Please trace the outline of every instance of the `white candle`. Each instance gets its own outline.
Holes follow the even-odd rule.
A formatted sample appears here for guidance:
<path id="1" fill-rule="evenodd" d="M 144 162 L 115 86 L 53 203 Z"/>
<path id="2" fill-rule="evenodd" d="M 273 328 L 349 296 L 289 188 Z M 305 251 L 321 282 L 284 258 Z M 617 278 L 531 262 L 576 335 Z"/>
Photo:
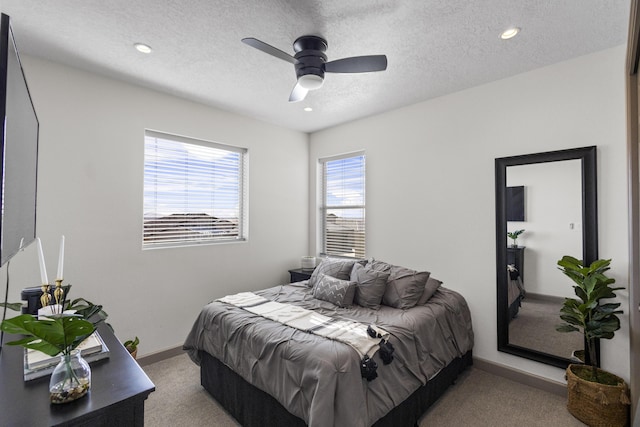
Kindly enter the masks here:
<path id="1" fill-rule="evenodd" d="M 63 281 L 63 274 L 64 256 L 64 252 L 65 238 L 63 234 L 60 241 L 59 257 L 58 261 L 57 276 L 57 280 Z"/>
<path id="2" fill-rule="evenodd" d="M 40 238 L 37 238 L 37 245 L 39 260 L 41 279 L 42 284 L 49 284 L 47 276 L 46 269 L 43 252 Z"/>

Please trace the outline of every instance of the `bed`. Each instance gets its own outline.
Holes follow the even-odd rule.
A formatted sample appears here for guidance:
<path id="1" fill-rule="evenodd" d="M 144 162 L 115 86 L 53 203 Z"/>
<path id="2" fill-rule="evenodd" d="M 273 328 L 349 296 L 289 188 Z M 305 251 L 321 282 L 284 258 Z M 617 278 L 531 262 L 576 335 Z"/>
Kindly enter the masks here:
<path id="1" fill-rule="evenodd" d="M 379 350 L 371 358 L 377 366 L 375 379 L 363 379 L 362 355 L 347 344 L 285 325 L 225 302 L 213 301 L 202 309 L 183 345 L 193 361 L 201 366 L 201 383 L 214 398 L 244 426 L 283 426 L 308 425 L 312 427 L 347 426 L 392 426 L 414 425 L 424 412 L 472 361 L 473 334 L 468 306 L 461 295 L 438 284 L 423 304 L 417 304 L 426 292 L 411 296 L 405 292 L 400 299 L 397 293 L 391 300 L 415 299 L 411 308 L 399 308 L 386 305 L 384 297 L 375 308 L 367 306 L 366 295 L 356 293 L 353 304 L 340 305 L 317 297 L 319 290 L 326 280 L 341 280 L 363 285 L 384 284 L 383 292 L 389 292 L 392 274 L 387 274 L 385 280 L 360 281 L 351 274 L 344 280 L 335 272 L 328 272 L 336 277 L 327 277 L 321 273 L 311 287 L 307 281 L 277 286 L 254 292 L 267 300 L 303 308 L 332 318 L 352 320 L 388 332 L 388 341 L 394 348 L 392 363 L 384 364 Z M 357 270 L 352 260 L 350 269 L 343 269 L 343 276 Z"/>
<path id="2" fill-rule="evenodd" d="M 508 265 L 507 268 L 508 275 L 507 282 L 508 307 L 509 315 L 509 321 L 517 317 L 521 305 L 526 293 L 522 282 L 522 278 L 519 272 L 514 265 Z"/>

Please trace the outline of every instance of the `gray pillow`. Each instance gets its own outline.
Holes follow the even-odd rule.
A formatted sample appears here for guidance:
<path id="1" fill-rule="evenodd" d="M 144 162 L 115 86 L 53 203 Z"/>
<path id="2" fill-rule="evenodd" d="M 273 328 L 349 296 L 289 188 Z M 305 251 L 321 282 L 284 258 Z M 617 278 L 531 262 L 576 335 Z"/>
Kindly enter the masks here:
<path id="1" fill-rule="evenodd" d="M 385 272 L 390 273 L 392 265 L 382 261 L 376 260 L 372 258 L 367 261 L 366 267 L 372 270 Z"/>
<path id="2" fill-rule="evenodd" d="M 384 295 L 382 301 L 384 305 L 402 309 L 410 308 L 416 305 L 423 293 L 430 274 L 429 272 L 418 272 L 414 270 L 398 266 L 392 266 Z"/>
<path id="3" fill-rule="evenodd" d="M 350 307 L 353 303 L 356 285 L 354 282 L 347 281 L 335 278 L 321 273 L 316 284 L 313 288 L 313 296 L 318 299 L 330 302 L 340 307 Z"/>
<path id="4" fill-rule="evenodd" d="M 424 291 L 421 296 L 417 304 L 415 305 L 422 305 L 426 303 L 433 295 L 438 289 L 441 286 L 442 282 L 432 277 L 429 277 L 425 286 Z"/>
<path id="5" fill-rule="evenodd" d="M 314 270 L 308 282 L 308 287 L 314 287 L 318 280 L 321 273 L 341 280 L 349 280 L 351 271 L 353 266 L 358 260 L 354 259 L 328 258 L 324 258 L 318 266 Z"/>
<path id="6" fill-rule="evenodd" d="M 351 281 L 356 283 L 355 296 L 354 300 L 355 304 L 365 307 L 374 309 L 378 309 L 385 291 L 387 280 L 389 277 L 389 273 L 380 271 L 376 271 L 366 267 L 364 267 L 360 264 L 355 264 L 352 269 L 351 274 Z"/>

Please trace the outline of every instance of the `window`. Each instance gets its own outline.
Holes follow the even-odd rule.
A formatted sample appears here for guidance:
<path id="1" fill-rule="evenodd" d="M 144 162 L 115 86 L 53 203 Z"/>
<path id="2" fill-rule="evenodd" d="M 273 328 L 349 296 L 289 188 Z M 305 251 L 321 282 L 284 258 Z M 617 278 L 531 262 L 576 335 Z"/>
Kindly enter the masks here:
<path id="1" fill-rule="evenodd" d="M 246 173 L 247 153 L 246 149 L 150 131 L 145 131 L 144 196 L 143 249 L 182 246 L 207 243 L 237 241 L 246 239 L 246 190 Z"/>
<path id="2" fill-rule="evenodd" d="M 323 252 L 328 255 L 357 257 L 358 258 L 365 258 L 365 153 L 358 153 L 344 156 L 322 159 L 323 204 L 322 209 L 323 229 Z"/>

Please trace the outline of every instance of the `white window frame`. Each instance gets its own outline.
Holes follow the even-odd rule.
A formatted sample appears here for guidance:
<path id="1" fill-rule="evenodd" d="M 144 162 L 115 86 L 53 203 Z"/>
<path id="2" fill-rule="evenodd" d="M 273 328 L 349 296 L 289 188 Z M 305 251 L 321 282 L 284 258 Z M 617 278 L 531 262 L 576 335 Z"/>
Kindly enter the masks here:
<path id="1" fill-rule="evenodd" d="M 319 159 L 320 174 L 321 180 L 320 221 L 321 246 L 320 251 L 321 255 L 366 258 L 366 156 L 364 151 L 358 151 Z M 328 204 L 327 193 L 327 164 L 334 161 L 354 158 L 357 157 L 363 157 L 362 175 L 362 204 Z M 327 235 L 327 223 L 328 211 L 343 209 L 361 209 L 362 213 L 361 228 L 358 230 L 363 234 L 361 251 L 355 248 L 353 254 L 348 254 L 344 252 L 335 252 L 327 249 L 328 242 Z"/>
<path id="2" fill-rule="evenodd" d="M 143 204 L 142 250 L 238 242 L 246 241 L 248 237 L 248 150 L 244 148 L 146 129 L 144 141 Z M 224 174 L 224 179 L 233 179 L 237 176 L 237 181 L 232 181 L 237 187 L 237 204 L 225 210 L 235 210 L 238 216 L 228 217 L 219 214 L 223 209 L 213 212 L 213 201 L 209 201 L 209 207 L 201 209 L 187 207 L 188 202 L 177 203 L 172 208 L 162 208 L 169 198 L 158 197 L 159 189 L 172 183 L 185 187 L 183 192 L 177 194 L 188 200 L 189 188 L 195 190 L 194 182 L 211 186 L 211 199 L 215 199 L 215 187 L 219 183 L 199 167 L 187 166 L 178 172 L 176 180 L 167 173 L 158 175 L 147 172 L 147 167 L 153 167 L 157 154 L 152 154 L 149 143 L 157 145 L 159 140 L 170 143 L 179 155 L 182 147 L 188 152 L 186 156 L 174 158 L 186 162 L 198 158 L 187 151 L 190 147 L 195 151 L 202 151 L 214 158 L 224 155 L 234 154 L 239 157 L 230 161 L 231 172 L 221 167 L 216 169 Z M 183 218 L 176 221 L 169 216 L 173 215 L 200 214 L 200 212 L 217 219 L 211 220 L 207 217 L 193 220 Z M 154 240 L 149 237 L 153 231 L 154 220 L 163 227 L 164 237 Z M 212 229 L 197 235 L 184 225 L 193 224 L 200 230 L 207 227 Z M 188 174 L 189 167 L 193 170 L 199 169 L 198 173 Z M 184 230 L 186 227 L 188 231 L 181 234 L 175 230 Z M 220 234 L 221 230 L 228 232 L 232 232 L 228 235 Z M 193 181 L 193 178 L 202 178 L 202 181 Z M 149 200 L 155 191 L 153 203 Z M 188 212 L 192 208 L 199 212 Z M 174 237 L 166 237 L 167 233 Z M 211 172 L 216 170 L 213 166 Z M 218 226 L 218 221 L 223 224 Z"/>

